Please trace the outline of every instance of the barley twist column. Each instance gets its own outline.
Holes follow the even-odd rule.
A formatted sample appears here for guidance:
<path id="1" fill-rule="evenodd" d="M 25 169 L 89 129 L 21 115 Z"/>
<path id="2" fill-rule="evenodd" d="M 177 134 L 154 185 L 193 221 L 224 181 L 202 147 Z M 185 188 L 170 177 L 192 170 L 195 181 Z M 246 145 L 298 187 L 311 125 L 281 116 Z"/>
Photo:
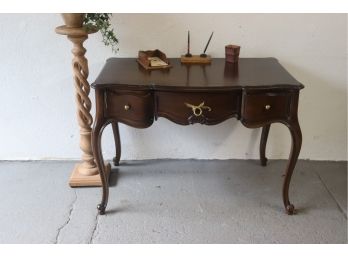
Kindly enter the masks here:
<path id="1" fill-rule="evenodd" d="M 93 122 L 93 119 L 90 113 L 91 107 L 91 102 L 88 96 L 90 91 L 90 86 L 87 80 L 88 74 L 88 65 L 87 60 L 84 55 L 87 50 L 83 47 L 83 43 L 87 38 L 87 36 L 76 37 L 72 36 L 68 36 L 68 39 L 73 42 L 74 46 L 73 47 L 72 52 L 74 56 L 72 63 L 73 68 L 74 82 L 76 92 L 77 114 L 78 123 L 80 127 L 80 147 L 83 152 L 82 157 L 82 163 L 78 166 L 79 173 L 87 176 L 94 175 L 98 174 L 98 172 L 94 159 L 91 147 L 91 126 Z"/>
<path id="2" fill-rule="evenodd" d="M 88 33 L 93 33 L 97 30 L 87 32 L 84 27 L 76 28 L 72 28 L 64 26 L 56 27 L 57 34 L 67 35 L 68 39 L 73 43 L 73 47 L 72 51 L 73 55 L 72 65 L 73 69 L 74 83 L 76 94 L 77 114 L 77 118 L 80 129 L 80 147 L 82 151 L 82 162 L 76 165 L 70 178 L 69 185 L 73 187 L 82 186 L 101 186 L 101 181 L 97 167 L 94 161 L 94 158 L 91 146 L 91 126 L 93 122 L 93 118 L 90 113 L 91 107 L 91 101 L 89 98 L 90 86 L 87 80 L 88 74 L 88 62 L 85 56 L 86 49 L 83 47 L 83 43 L 88 37 Z M 109 173 L 110 165 L 107 164 L 106 169 Z"/>

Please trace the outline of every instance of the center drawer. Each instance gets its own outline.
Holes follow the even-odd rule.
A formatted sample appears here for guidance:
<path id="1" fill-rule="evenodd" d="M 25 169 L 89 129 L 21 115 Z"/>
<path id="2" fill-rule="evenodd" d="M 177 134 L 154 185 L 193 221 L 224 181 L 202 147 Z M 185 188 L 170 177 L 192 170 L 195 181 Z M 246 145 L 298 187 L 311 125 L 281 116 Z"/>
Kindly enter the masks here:
<path id="1" fill-rule="evenodd" d="M 240 103 L 241 93 L 236 90 L 235 91 L 221 92 L 216 92 L 212 93 L 208 92 L 182 92 L 178 93 L 174 92 L 156 92 L 156 104 L 157 106 L 156 115 L 160 117 L 164 117 L 178 124 L 185 125 L 196 123 L 211 125 L 219 123 L 227 119 L 235 116 L 239 117 L 240 111 Z"/>

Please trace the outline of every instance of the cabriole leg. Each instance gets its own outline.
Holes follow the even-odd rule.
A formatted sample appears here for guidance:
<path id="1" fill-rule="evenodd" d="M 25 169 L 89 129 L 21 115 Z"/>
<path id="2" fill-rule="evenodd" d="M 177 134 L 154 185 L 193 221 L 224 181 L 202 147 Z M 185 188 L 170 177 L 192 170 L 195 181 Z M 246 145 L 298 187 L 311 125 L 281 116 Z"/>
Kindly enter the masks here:
<path id="1" fill-rule="evenodd" d="M 266 146 L 269 133 L 270 128 L 270 124 L 266 125 L 262 128 L 262 130 L 260 144 L 260 161 L 262 166 L 266 166 L 268 160 L 265 155 Z"/>
<path id="2" fill-rule="evenodd" d="M 121 155 L 121 144 L 120 140 L 119 129 L 118 122 L 114 122 L 116 121 L 112 122 L 112 126 L 114 137 L 116 152 L 116 154 L 114 158 L 113 157 L 113 162 L 115 166 L 119 166 L 119 163 Z"/>
<path id="3" fill-rule="evenodd" d="M 96 207 L 101 215 L 105 214 L 106 204 L 107 206 L 109 192 L 108 179 L 106 175 L 106 173 L 102 154 L 101 145 L 101 136 L 103 131 L 106 124 L 103 124 L 103 122 L 99 120 L 96 120 L 93 130 L 92 137 L 92 145 L 95 161 L 98 167 L 102 183 L 102 189 L 103 191 L 102 196 L 102 200 L 100 204 Z"/>
<path id="4" fill-rule="evenodd" d="M 294 169 L 300 152 L 302 141 L 302 135 L 298 120 L 287 125 L 290 131 L 292 140 L 292 144 L 289 158 L 285 173 L 285 176 L 283 184 L 283 201 L 286 212 L 290 215 L 294 214 L 295 209 L 293 204 L 290 203 L 289 196 L 289 187 L 291 179 L 292 174 Z"/>

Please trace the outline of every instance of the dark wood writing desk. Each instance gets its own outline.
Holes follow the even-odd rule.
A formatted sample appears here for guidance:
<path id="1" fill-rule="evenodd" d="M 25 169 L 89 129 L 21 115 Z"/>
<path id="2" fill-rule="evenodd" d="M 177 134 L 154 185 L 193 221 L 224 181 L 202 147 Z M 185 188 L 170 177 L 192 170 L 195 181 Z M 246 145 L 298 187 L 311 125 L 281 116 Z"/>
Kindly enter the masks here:
<path id="1" fill-rule="evenodd" d="M 102 201 L 98 206 L 99 213 L 104 214 L 108 199 L 109 189 L 101 148 L 101 134 L 106 125 L 112 124 L 116 149 L 115 165 L 119 164 L 121 151 L 118 124 L 120 122 L 136 128 L 147 128 L 159 117 L 164 117 L 180 125 L 187 125 L 197 123 L 208 125 L 214 125 L 233 117 L 239 119 L 244 126 L 250 128 L 262 127 L 260 150 L 261 165 L 265 166 L 267 162 L 265 151 L 267 139 L 271 123 L 279 122 L 285 124 L 290 130 L 292 141 L 292 145 L 283 183 L 283 203 L 288 214 L 294 214 L 294 206 L 289 202 L 288 191 L 291 178 L 301 147 L 302 137 L 297 115 L 299 92 L 304 86 L 297 81 L 273 58 L 241 58 L 238 64 L 225 63 L 225 59 L 213 59 L 211 64 L 205 65 L 197 65 L 181 64 L 179 59 L 170 59 L 172 69 L 146 71 L 132 58 L 111 58 L 107 62 L 100 74 L 92 86 L 95 90 L 96 104 L 96 114 L 92 137 L 93 151 L 101 176 L 103 187 Z"/>

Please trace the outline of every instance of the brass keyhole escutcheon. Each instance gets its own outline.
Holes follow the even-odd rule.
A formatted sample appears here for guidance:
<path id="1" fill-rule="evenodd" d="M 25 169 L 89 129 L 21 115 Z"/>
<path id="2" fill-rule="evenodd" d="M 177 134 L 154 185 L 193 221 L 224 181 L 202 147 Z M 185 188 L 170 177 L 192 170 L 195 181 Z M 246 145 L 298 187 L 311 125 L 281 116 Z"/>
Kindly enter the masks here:
<path id="1" fill-rule="evenodd" d="M 205 107 L 204 102 L 203 102 L 197 106 L 187 103 L 185 103 L 186 106 L 192 109 L 193 114 L 197 117 L 201 116 L 203 113 L 203 109 L 207 109 L 209 111 L 213 110 L 208 106 L 206 106 Z"/>
<path id="2" fill-rule="evenodd" d="M 271 106 L 270 105 L 266 105 L 265 108 L 267 110 L 271 109 Z"/>
<path id="3" fill-rule="evenodd" d="M 128 104 L 127 103 L 124 107 L 125 112 L 126 111 L 130 110 L 131 106 Z"/>

